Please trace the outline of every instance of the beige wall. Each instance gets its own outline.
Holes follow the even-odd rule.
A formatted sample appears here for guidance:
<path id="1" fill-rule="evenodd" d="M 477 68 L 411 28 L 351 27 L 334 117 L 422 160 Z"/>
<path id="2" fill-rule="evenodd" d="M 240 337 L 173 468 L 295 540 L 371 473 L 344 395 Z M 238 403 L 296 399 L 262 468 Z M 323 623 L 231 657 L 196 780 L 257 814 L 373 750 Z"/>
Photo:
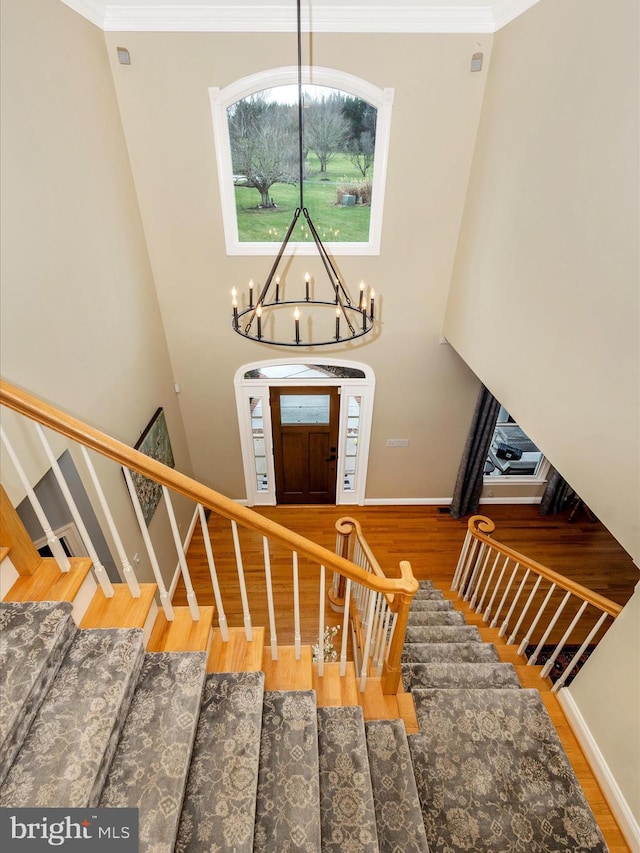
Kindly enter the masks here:
<path id="1" fill-rule="evenodd" d="M 356 359 L 372 365 L 377 380 L 367 498 L 443 498 L 450 497 L 476 394 L 477 380 L 450 346 L 438 344 L 486 74 L 470 74 L 469 61 L 478 44 L 478 36 L 345 35 L 333 34 L 313 37 L 313 64 L 339 69 L 395 90 L 381 255 L 377 257 L 338 257 L 338 267 L 353 288 L 363 278 L 376 289 L 382 323 L 381 336 L 360 346 L 331 348 L 330 356 Z M 204 482 L 236 499 L 245 497 L 233 385 L 234 371 L 248 361 L 292 355 L 291 351 L 251 343 L 234 335 L 230 327 L 230 288 L 244 285 L 250 277 L 263 281 L 272 260 L 225 256 L 208 90 L 267 68 L 295 64 L 295 37 L 282 34 L 216 34 L 106 33 L 123 123 L 176 379 L 183 389 L 180 397 L 195 472 Z M 123 43 L 131 52 L 131 67 L 118 66 L 114 49 Z M 409 438 L 409 448 L 386 448 L 386 438 Z M 491 40 L 482 38 L 488 66 Z"/>
<path id="2" fill-rule="evenodd" d="M 543 0 L 496 34 L 477 143 L 446 316 L 445 333 L 462 357 L 521 424 L 553 463 L 635 559 L 640 560 L 639 410 L 638 123 L 638 4 L 632 0 L 568 0 L 562 3 Z"/>
<path id="3" fill-rule="evenodd" d="M 172 372 L 154 287 L 102 32 L 60 3 L 47 0 L 2 0 L 2 377 L 39 395 L 132 445 L 159 404 L 165 407 L 177 465 L 188 474 L 190 465 L 181 417 L 173 389 Z M 103 482 L 130 552 L 141 554 L 143 580 L 149 577 L 143 547 L 119 469 L 104 470 Z M 152 525 L 167 578 L 176 566 L 175 550 L 167 546 L 167 526 L 160 510 Z M 23 496 L 3 458 L 3 481 L 15 503 Z M 177 507 L 185 531 L 189 513 L 181 501 Z M 59 453 L 64 445 L 54 442 Z"/>

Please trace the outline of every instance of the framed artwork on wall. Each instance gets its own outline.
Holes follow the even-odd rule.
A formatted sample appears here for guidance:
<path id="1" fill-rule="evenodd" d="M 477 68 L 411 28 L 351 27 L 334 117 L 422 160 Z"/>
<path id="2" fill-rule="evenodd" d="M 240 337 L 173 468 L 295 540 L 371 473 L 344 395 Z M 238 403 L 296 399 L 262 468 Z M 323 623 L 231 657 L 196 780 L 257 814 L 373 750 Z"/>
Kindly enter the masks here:
<path id="1" fill-rule="evenodd" d="M 133 448 L 170 467 L 175 467 L 174 459 L 163 407 L 159 407 L 156 411 Z M 154 481 L 150 480 L 137 472 L 131 471 L 132 479 L 147 527 L 149 525 L 162 495 L 162 486 Z"/>

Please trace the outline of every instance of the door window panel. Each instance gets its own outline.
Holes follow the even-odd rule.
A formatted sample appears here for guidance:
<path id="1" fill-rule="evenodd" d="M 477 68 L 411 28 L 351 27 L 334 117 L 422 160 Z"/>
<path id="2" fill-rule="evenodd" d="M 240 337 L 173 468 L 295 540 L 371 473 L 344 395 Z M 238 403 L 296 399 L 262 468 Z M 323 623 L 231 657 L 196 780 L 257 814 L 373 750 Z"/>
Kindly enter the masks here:
<path id="1" fill-rule="evenodd" d="M 264 431 L 263 406 L 261 397 L 250 397 L 251 426 L 252 430 L 253 452 L 255 469 L 256 485 L 259 492 L 268 490 L 268 480 Z"/>
<path id="2" fill-rule="evenodd" d="M 355 485 L 357 466 L 359 431 L 360 433 L 361 396 L 348 395 L 348 408 L 346 450 L 344 464 L 344 491 L 354 491 Z"/>
<path id="3" fill-rule="evenodd" d="M 286 395 L 282 394 L 280 398 L 281 425 L 310 424 L 330 424 L 330 395 Z"/>

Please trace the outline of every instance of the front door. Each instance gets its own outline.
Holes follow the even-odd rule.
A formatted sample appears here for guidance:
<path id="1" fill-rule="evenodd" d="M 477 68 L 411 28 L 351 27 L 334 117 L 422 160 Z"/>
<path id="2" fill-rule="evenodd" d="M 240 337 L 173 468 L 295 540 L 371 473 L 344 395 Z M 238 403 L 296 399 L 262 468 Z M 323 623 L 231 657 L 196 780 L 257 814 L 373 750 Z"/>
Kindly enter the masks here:
<path id="1" fill-rule="evenodd" d="M 336 497 L 336 481 L 339 411 L 339 387 L 271 387 L 270 396 L 277 503 L 300 504 L 334 504 Z"/>

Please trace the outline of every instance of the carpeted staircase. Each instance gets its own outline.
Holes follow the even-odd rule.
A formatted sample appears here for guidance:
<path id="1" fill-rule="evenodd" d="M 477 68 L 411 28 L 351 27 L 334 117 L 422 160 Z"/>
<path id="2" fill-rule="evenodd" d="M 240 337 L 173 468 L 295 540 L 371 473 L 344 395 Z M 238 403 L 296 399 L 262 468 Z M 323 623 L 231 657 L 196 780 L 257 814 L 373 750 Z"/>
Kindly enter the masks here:
<path id="1" fill-rule="evenodd" d="M 415 603 L 404 656 L 403 679 L 414 698 L 421 733 L 407 736 L 401 720 L 364 721 L 361 707 L 317 707 L 314 691 L 265 691 L 262 672 L 207 673 L 205 652 L 145 652 L 140 629 L 75 629 L 67 603 L 0 603 L 2 701 L 0 806 L 139 807 L 141 853 L 223 853 L 325 853 L 422 853 L 443 851 L 562 853 L 607 850 L 537 691 L 521 689 L 513 667 L 499 662 L 494 648 L 481 643 L 477 629 L 460 623 L 448 601 L 424 581 Z"/>

